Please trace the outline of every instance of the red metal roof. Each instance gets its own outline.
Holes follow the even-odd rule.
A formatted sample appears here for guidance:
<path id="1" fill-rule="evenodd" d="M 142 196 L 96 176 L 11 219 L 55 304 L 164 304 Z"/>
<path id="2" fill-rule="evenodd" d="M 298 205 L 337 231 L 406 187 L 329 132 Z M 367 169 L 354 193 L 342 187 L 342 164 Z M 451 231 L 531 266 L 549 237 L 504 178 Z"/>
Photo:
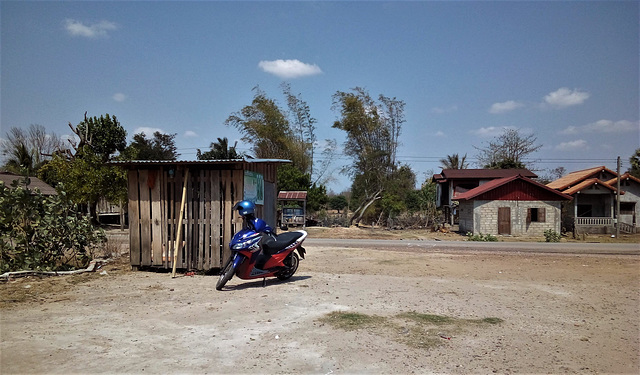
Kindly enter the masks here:
<path id="1" fill-rule="evenodd" d="M 493 179 L 519 175 L 530 178 L 535 178 L 538 176 L 527 169 L 443 169 L 441 173 L 433 176 L 435 180 L 448 179 Z"/>
<path id="2" fill-rule="evenodd" d="M 471 200 L 475 198 L 481 198 L 489 200 L 559 200 L 572 200 L 571 196 L 559 192 L 522 175 L 516 175 L 492 180 L 466 192 L 457 195 L 452 199 L 457 200 Z"/>
<path id="3" fill-rule="evenodd" d="M 278 195 L 278 199 L 281 200 L 306 200 L 307 196 L 307 191 L 280 191 Z"/>

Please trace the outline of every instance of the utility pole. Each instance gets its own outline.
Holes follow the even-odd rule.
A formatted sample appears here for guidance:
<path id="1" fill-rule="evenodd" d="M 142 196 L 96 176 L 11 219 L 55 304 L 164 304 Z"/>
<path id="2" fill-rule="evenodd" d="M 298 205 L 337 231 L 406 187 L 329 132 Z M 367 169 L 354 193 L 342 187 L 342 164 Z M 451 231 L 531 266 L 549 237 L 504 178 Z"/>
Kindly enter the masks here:
<path id="1" fill-rule="evenodd" d="M 619 155 L 617 158 L 617 178 L 616 201 L 616 238 L 619 238 L 620 232 L 620 220 L 619 216 L 620 208 L 620 195 L 621 175 L 620 177 L 621 169 L 621 160 Z"/>

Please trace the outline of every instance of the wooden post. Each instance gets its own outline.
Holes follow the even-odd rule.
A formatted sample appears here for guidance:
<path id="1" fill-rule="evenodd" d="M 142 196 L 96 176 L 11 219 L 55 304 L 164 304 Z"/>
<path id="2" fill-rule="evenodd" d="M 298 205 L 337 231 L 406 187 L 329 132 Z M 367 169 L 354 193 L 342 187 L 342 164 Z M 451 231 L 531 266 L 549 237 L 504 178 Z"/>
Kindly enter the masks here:
<path id="1" fill-rule="evenodd" d="M 187 192 L 187 187 L 189 170 L 190 169 L 186 168 L 184 178 L 180 212 L 179 216 L 176 240 L 174 247 L 174 252 L 172 272 L 172 278 L 175 278 L 176 273 L 177 259 L 177 255 L 179 250 L 181 250 L 182 238 L 182 225 Z"/>
<path id="2" fill-rule="evenodd" d="M 616 217 L 615 233 L 616 239 L 619 238 L 620 234 L 620 190 L 621 180 L 620 176 L 621 162 L 620 155 L 617 158 L 617 174 L 616 197 L 616 204 L 615 211 Z"/>

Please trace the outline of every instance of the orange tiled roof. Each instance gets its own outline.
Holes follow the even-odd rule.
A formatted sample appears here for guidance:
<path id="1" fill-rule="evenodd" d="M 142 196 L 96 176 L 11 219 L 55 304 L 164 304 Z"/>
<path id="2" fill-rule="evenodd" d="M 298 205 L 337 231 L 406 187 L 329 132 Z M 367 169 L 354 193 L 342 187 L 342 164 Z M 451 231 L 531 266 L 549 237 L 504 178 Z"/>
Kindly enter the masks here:
<path id="1" fill-rule="evenodd" d="M 626 180 L 630 180 L 640 183 L 640 179 L 637 178 L 629 174 L 629 172 L 627 172 L 620 176 L 620 180 L 622 181 Z M 613 187 L 615 187 L 617 183 L 617 177 L 606 181 L 606 183 Z"/>
<path id="2" fill-rule="evenodd" d="M 595 178 L 591 178 L 583 181 L 567 189 L 562 191 L 563 193 L 568 195 L 572 195 L 595 184 L 599 184 L 612 191 L 617 191 L 617 189 L 611 186 L 606 182 Z M 619 193 L 624 194 L 622 191 Z"/>
<path id="3" fill-rule="evenodd" d="M 562 191 L 574 185 L 578 184 L 587 179 L 591 178 L 597 174 L 602 171 L 606 171 L 614 175 L 617 175 L 617 173 L 608 169 L 604 166 L 595 167 L 583 170 L 572 172 L 546 185 L 548 187 Z"/>

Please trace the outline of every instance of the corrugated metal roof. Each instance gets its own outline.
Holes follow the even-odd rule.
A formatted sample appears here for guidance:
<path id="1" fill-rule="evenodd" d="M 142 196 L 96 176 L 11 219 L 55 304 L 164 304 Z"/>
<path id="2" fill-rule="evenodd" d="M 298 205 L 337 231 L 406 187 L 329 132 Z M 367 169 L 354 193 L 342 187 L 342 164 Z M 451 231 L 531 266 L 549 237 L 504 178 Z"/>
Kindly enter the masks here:
<path id="1" fill-rule="evenodd" d="M 27 188 L 33 191 L 36 187 L 44 195 L 58 195 L 55 189 L 43 181 L 36 177 L 29 177 L 30 183 Z M 4 182 L 7 187 L 11 188 L 11 184 L 16 180 L 20 179 L 22 176 L 18 175 L 8 172 L 0 172 L 0 181 Z"/>
<path id="2" fill-rule="evenodd" d="M 527 169 L 443 169 L 440 175 L 440 179 L 493 179 L 519 175 L 530 178 L 537 178 L 536 174 Z M 434 177 L 438 175 L 434 175 Z"/>
<path id="3" fill-rule="evenodd" d="M 565 199 L 569 200 L 573 197 L 550 188 L 531 179 L 521 175 L 516 175 L 498 179 L 494 179 L 466 192 L 461 193 L 454 197 L 453 200 L 470 200 L 490 191 L 513 181 L 520 180 Z"/>
<path id="4" fill-rule="evenodd" d="M 283 200 L 306 200 L 307 196 L 307 191 L 280 191 L 278 195 L 278 199 Z"/>

